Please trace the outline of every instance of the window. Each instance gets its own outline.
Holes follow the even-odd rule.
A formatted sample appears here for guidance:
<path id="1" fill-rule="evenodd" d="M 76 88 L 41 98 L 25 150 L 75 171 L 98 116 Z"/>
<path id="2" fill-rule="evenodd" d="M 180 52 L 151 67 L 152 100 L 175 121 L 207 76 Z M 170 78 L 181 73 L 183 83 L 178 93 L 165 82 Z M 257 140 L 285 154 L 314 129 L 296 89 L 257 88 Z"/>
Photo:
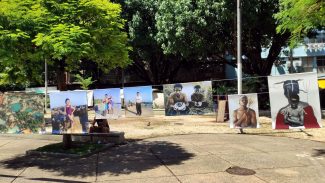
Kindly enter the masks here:
<path id="1" fill-rule="evenodd" d="M 313 71 L 313 57 L 303 57 L 302 60 L 302 68 L 303 68 L 305 72 L 309 72 Z"/>
<path id="2" fill-rule="evenodd" d="M 325 66 L 325 56 L 319 56 L 321 57 L 317 57 L 317 66 Z"/>

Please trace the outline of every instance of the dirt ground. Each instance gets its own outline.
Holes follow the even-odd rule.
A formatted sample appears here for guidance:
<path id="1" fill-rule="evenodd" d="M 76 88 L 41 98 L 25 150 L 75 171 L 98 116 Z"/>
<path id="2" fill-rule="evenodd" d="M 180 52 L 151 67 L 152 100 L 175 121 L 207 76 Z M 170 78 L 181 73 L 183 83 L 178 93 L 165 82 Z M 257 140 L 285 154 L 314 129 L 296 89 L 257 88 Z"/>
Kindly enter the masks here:
<path id="1" fill-rule="evenodd" d="M 233 134 L 240 133 L 238 129 L 231 129 L 228 122 L 216 122 L 216 116 L 201 116 L 197 115 L 183 116 L 165 116 L 162 110 L 159 112 L 155 111 L 155 116 L 148 117 L 122 117 L 118 119 L 109 121 L 111 131 L 121 131 L 125 132 L 125 138 L 130 139 L 143 139 L 155 137 L 184 134 L 215 133 L 222 133 Z M 325 128 L 313 129 L 305 129 L 301 131 L 299 129 L 287 130 L 272 130 L 272 122 L 271 118 L 265 117 L 260 117 L 259 120 L 260 124 L 260 128 L 256 129 L 244 129 L 244 133 L 252 135 L 276 136 L 306 139 L 325 142 Z M 88 111 L 89 119 L 94 119 L 95 112 L 91 111 Z M 325 120 L 322 118 L 322 126 L 325 126 Z"/>
<path id="2" fill-rule="evenodd" d="M 121 118 L 117 120 L 109 120 L 110 126 L 112 131 L 125 131 L 125 137 L 129 139 L 142 139 L 161 136 L 165 136 L 179 134 L 208 133 L 230 133 L 234 134 L 239 133 L 239 129 L 231 129 L 228 122 L 221 123 L 216 121 L 216 116 L 167 116 L 159 114 L 152 117 L 143 117 L 125 118 Z M 302 131 L 298 129 L 290 130 L 272 130 L 272 122 L 271 118 L 265 117 L 259 117 L 260 129 L 246 129 L 243 131 L 247 134 L 259 135 L 268 136 L 279 136 L 295 138 L 306 139 L 321 141 L 325 142 L 325 128 L 315 129 L 306 129 Z M 325 121 L 323 118 L 322 123 L 324 127 Z"/>

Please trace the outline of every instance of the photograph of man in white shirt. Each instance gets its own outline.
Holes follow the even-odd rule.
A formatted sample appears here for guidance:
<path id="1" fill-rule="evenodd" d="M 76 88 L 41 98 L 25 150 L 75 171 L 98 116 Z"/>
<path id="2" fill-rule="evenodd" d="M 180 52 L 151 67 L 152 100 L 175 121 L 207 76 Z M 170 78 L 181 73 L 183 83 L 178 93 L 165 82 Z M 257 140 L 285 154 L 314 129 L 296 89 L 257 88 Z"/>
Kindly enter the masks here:
<path id="1" fill-rule="evenodd" d="M 142 112 L 141 106 L 142 102 L 142 98 L 139 91 L 138 93 L 137 91 L 136 98 L 136 103 L 135 101 L 136 105 L 136 108 L 137 114 L 135 114 L 141 116 Z"/>

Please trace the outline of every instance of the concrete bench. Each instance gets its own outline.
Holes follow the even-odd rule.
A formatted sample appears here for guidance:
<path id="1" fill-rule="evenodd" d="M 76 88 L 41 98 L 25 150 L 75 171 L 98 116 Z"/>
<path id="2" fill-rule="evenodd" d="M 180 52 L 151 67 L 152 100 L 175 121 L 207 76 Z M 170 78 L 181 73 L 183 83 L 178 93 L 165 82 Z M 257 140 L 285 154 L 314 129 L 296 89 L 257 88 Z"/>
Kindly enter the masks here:
<path id="1" fill-rule="evenodd" d="M 72 141 L 91 142 L 101 142 L 108 143 L 121 144 L 125 142 L 124 132 L 112 131 L 108 133 L 100 133 L 82 134 L 72 134 Z"/>

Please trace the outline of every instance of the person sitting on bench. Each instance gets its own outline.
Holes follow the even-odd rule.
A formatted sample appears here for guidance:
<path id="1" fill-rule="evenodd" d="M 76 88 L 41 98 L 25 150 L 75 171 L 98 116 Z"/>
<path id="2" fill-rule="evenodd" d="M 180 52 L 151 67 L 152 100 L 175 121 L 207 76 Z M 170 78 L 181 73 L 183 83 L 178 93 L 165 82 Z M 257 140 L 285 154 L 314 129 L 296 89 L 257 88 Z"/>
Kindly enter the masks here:
<path id="1" fill-rule="evenodd" d="M 108 120 L 106 119 L 94 119 L 94 120 L 91 124 L 90 130 L 89 133 L 108 133 L 110 132 L 110 128 L 108 122 Z M 94 125 L 97 123 L 97 126 Z"/>

